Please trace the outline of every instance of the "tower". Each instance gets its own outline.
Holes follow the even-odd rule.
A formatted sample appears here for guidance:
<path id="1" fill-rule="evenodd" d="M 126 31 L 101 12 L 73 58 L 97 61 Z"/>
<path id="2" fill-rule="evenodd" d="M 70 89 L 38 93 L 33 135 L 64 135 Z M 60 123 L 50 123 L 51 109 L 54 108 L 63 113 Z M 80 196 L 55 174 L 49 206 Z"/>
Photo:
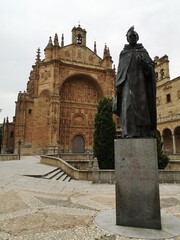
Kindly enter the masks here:
<path id="1" fill-rule="evenodd" d="M 86 32 L 87 34 L 86 30 L 81 28 L 80 24 L 79 23 L 78 27 L 74 27 L 72 30 L 72 44 L 76 44 L 86 46 Z"/>

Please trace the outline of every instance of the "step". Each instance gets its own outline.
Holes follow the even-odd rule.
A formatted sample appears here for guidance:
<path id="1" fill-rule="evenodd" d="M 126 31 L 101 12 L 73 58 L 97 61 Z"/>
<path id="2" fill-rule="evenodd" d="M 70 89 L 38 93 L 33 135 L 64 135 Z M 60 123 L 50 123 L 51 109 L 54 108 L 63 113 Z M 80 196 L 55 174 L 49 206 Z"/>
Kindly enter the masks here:
<path id="1" fill-rule="evenodd" d="M 64 181 L 70 182 L 72 178 L 59 168 L 56 168 L 51 171 L 43 175 L 22 175 L 25 176 L 37 178 L 50 179 L 54 179 Z"/>
<path id="2" fill-rule="evenodd" d="M 64 172 L 62 172 L 62 174 L 57 178 L 55 179 L 58 180 L 62 179 L 63 176 L 68 175 Z"/>
<path id="3" fill-rule="evenodd" d="M 51 179 L 58 175 L 62 170 L 61 170 L 58 168 L 56 168 L 56 169 L 50 172 L 47 173 L 42 177 L 46 179 Z"/>

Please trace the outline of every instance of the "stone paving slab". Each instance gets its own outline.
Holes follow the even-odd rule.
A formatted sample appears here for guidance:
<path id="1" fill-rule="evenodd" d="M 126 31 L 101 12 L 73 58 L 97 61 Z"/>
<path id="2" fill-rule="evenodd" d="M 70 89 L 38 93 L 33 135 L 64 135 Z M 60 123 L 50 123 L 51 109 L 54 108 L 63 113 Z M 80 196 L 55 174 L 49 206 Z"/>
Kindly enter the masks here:
<path id="1" fill-rule="evenodd" d="M 69 182 L 35 178 L 22 176 L 26 174 L 44 174 L 52 170 L 55 167 L 39 164 L 39 157 L 35 156 L 28 156 L 19 161 L 14 160 L 6 162 L 0 162 L 0 240 L 54 240 L 52 239 L 64 240 L 127 240 L 132 238 L 110 232 L 97 225 L 94 221 L 97 215 L 103 212 L 112 210 L 115 206 L 115 188 L 114 184 L 93 184 L 90 182 L 73 180 Z M 176 184 L 160 184 L 160 189 L 161 207 L 165 213 L 173 215 L 180 219 L 180 185 Z M 176 236 L 168 239 L 176 240 L 180 237 Z M 133 238 L 134 240 L 140 238 Z"/>

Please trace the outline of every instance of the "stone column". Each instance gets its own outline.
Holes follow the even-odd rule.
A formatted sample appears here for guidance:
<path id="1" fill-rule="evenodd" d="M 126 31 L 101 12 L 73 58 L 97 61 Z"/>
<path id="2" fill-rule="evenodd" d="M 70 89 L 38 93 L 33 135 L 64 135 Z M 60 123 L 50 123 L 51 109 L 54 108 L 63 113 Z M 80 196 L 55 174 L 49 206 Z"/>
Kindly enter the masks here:
<path id="1" fill-rule="evenodd" d="M 176 154 L 176 143 L 175 134 L 172 135 L 173 145 L 173 154 Z"/>
<path id="2" fill-rule="evenodd" d="M 135 227 L 155 229 L 161 229 L 160 205 L 159 192 L 158 166 L 157 155 L 157 148 L 156 139 L 140 139 L 119 139 L 115 140 L 115 164 L 116 186 L 116 225 Z"/>

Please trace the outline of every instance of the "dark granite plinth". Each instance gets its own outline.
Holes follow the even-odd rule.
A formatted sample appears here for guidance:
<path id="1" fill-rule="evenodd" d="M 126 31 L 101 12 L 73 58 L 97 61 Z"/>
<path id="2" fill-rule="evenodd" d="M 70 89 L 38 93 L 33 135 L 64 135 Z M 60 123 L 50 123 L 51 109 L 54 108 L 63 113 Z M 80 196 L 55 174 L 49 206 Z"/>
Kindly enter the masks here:
<path id="1" fill-rule="evenodd" d="M 158 171 L 157 154 L 156 139 L 119 139 L 115 141 L 115 163 L 116 185 L 116 224 L 123 226 L 137 227 L 155 229 L 161 229 L 160 203 L 159 194 L 159 186 Z"/>

